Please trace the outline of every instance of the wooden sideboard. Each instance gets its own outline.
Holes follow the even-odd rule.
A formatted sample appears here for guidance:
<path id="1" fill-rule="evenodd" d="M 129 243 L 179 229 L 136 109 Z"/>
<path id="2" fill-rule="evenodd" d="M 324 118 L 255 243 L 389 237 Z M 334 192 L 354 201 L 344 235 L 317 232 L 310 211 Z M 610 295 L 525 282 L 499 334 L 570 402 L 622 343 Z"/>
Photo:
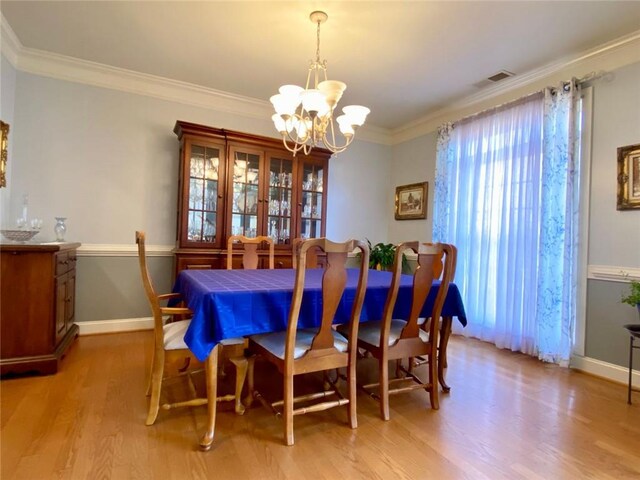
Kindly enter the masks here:
<path id="1" fill-rule="evenodd" d="M 1 375 L 29 373 L 51 374 L 57 372 L 60 361 L 78 334 L 78 327 L 74 322 L 76 269 L 76 253 L 79 243 L 57 244 L 0 244 L 0 371 Z"/>

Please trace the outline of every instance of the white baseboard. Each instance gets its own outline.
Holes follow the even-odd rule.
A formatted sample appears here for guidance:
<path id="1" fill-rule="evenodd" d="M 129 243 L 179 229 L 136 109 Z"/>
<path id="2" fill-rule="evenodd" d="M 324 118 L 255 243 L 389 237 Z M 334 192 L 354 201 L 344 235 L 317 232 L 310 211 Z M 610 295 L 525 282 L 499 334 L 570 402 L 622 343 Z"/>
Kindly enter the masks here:
<path id="1" fill-rule="evenodd" d="M 91 321 L 77 322 L 76 324 L 79 328 L 79 335 L 88 335 L 108 333 L 115 333 L 142 330 L 149 330 L 153 329 L 153 320 L 152 316 L 147 318 L 139 318 Z"/>
<path id="2" fill-rule="evenodd" d="M 108 333 L 114 333 L 153 329 L 153 317 L 139 318 L 77 322 L 79 329 L 79 335 L 88 335 Z M 571 357 L 570 366 L 572 368 L 619 383 L 628 384 L 628 368 L 591 358 L 575 355 Z M 634 370 L 632 376 L 634 386 L 640 385 L 640 371 Z"/>
<path id="3" fill-rule="evenodd" d="M 628 384 L 628 368 L 591 358 L 575 355 L 571 357 L 570 366 L 572 368 L 578 370 L 619 383 Z M 632 380 L 634 387 L 640 385 L 640 371 L 634 369 L 632 375 Z"/>

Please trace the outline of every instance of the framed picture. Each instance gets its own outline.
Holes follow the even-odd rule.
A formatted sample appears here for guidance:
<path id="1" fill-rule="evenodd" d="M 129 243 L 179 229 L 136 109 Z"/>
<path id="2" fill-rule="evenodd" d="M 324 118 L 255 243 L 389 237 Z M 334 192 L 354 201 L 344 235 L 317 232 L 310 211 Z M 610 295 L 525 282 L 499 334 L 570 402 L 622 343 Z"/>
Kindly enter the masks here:
<path id="1" fill-rule="evenodd" d="M 428 187 L 428 182 L 405 185 L 396 187 L 395 204 L 395 220 L 426 219 Z"/>
<path id="2" fill-rule="evenodd" d="M 636 144 L 617 148 L 617 160 L 618 164 L 617 173 L 618 186 L 617 193 L 617 210 L 640 209 L 640 144 Z"/>
<path id="3" fill-rule="evenodd" d="M 8 142 L 9 126 L 7 123 L 0 121 L 1 138 L 0 163 L 0 187 L 6 187 L 6 174 L 8 155 Z"/>

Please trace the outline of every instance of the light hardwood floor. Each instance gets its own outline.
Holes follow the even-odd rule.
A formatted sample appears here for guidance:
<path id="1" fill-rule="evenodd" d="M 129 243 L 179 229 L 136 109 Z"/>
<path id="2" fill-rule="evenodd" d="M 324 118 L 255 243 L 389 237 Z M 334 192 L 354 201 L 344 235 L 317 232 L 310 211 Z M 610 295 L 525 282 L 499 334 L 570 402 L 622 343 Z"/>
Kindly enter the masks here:
<path id="1" fill-rule="evenodd" d="M 200 452 L 196 446 L 206 420 L 206 406 L 160 413 L 155 426 L 145 427 L 147 400 L 144 394 L 152 344 L 151 331 L 80 338 L 72 348 L 58 375 L 5 380 L 1 381 L 1 479 L 202 479 L 206 478 L 261 479 L 355 479 L 359 478 L 444 479 L 607 479 L 640 478 L 640 393 L 635 394 L 635 405 L 626 405 L 626 387 L 573 371 L 541 363 L 529 357 L 497 349 L 478 341 L 453 337 L 450 344 L 448 382 L 452 387 L 451 394 L 441 394 L 440 411 L 430 410 L 427 392 L 418 391 L 391 397 L 391 421 L 382 421 L 376 402 L 361 392 L 358 397 L 358 429 L 352 430 L 347 426 L 346 409 L 336 409 L 295 418 L 296 444 L 288 448 L 283 443 L 282 423 L 257 404 L 243 416 L 235 416 L 231 405 L 222 407 L 217 419 L 216 436 L 211 452 Z M 277 390 L 281 384 L 277 373 L 264 364 L 257 366 L 258 388 Z M 177 396 L 187 389 L 177 380 L 171 391 Z M 364 363 L 358 373 L 376 366 Z"/>

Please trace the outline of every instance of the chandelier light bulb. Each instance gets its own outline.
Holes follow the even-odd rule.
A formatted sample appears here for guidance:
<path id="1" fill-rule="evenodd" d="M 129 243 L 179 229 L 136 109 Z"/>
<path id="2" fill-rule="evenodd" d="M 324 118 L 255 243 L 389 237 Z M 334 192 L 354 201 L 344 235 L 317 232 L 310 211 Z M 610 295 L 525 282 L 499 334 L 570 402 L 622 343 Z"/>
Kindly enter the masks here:
<path id="1" fill-rule="evenodd" d="M 343 112 L 350 120 L 351 125 L 358 126 L 362 126 L 365 122 L 366 118 L 370 111 L 367 107 L 356 105 L 351 105 L 343 108 Z"/>
<path id="2" fill-rule="evenodd" d="M 276 94 L 271 97 L 270 100 L 273 105 L 275 110 L 278 115 L 284 116 L 288 116 L 293 115 L 299 103 L 299 100 L 293 98 L 282 94 Z"/>
<path id="3" fill-rule="evenodd" d="M 305 110 L 313 117 L 321 111 L 326 111 L 326 104 L 325 96 L 320 90 L 316 89 L 306 89 L 302 94 L 302 105 Z"/>
<path id="4" fill-rule="evenodd" d="M 287 130 L 286 126 L 286 122 L 278 113 L 274 113 L 271 117 L 277 131 L 281 134 L 285 134 Z"/>
<path id="5" fill-rule="evenodd" d="M 312 124 L 311 120 L 305 119 L 301 119 L 293 116 L 290 122 L 291 128 L 289 132 L 295 131 L 297 136 L 299 140 L 306 141 L 312 128 Z"/>
<path id="6" fill-rule="evenodd" d="M 345 137 L 349 136 L 353 136 L 355 133 L 349 118 L 345 115 L 341 115 L 336 118 L 336 122 L 338 123 L 340 131 Z"/>
<path id="7" fill-rule="evenodd" d="M 324 93 L 327 102 L 329 106 L 333 109 L 338 103 L 347 87 L 345 83 L 338 81 L 326 80 L 319 83 L 317 89 Z"/>

